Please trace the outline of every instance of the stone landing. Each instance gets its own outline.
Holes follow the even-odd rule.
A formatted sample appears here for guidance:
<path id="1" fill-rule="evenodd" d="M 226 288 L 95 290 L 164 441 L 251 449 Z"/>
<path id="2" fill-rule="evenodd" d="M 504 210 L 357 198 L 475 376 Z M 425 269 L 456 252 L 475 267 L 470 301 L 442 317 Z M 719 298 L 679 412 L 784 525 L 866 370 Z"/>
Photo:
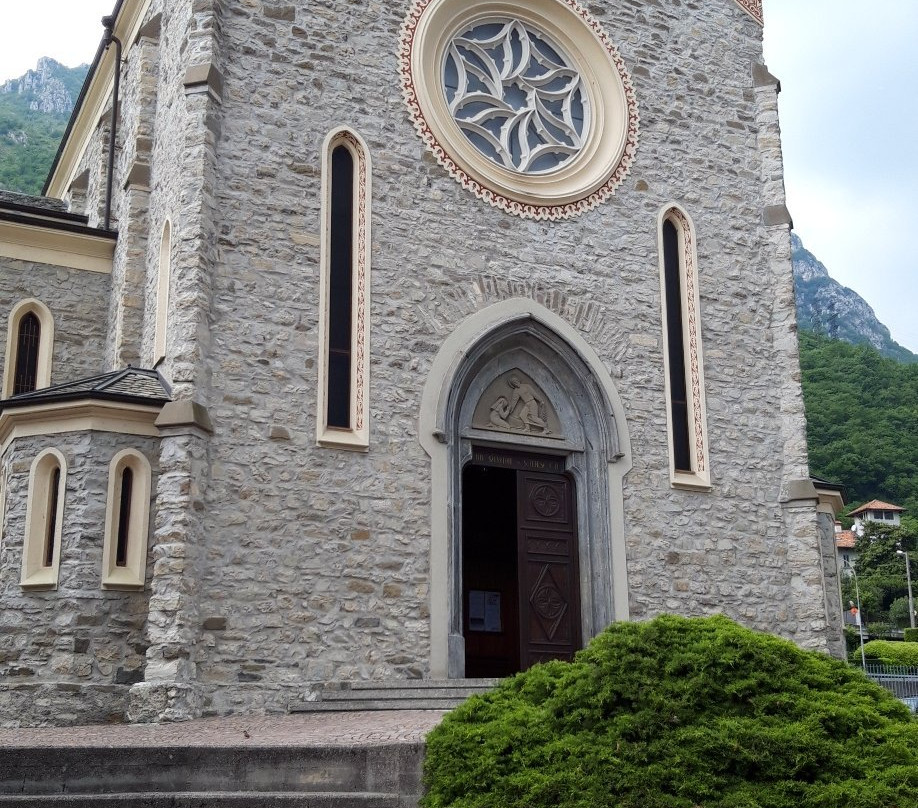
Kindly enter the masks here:
<path id="1" fill-rule="evenodd" d="M 387 710 L 313 713 L 284 716 L 236 716 L 167 724 L 93 726 L 0 730 L 0 806 L 118 806 L 122 808 L 350 808 L 414 808 L 420 796 L 424 737 L 445 715 L 441 710 Z"/>

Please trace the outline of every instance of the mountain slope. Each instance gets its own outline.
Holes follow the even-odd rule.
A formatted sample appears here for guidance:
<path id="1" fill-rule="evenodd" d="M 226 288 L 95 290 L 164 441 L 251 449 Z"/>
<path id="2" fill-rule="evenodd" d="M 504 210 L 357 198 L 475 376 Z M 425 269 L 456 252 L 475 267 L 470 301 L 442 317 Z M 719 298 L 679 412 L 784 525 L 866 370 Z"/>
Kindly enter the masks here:
<path id="1" fill-rule="evenodd" d="M 39 60 L 36 69 L 27 71 L 23 76 L 0 83 L 0 188 L 30 194 L 39 194 L 54 157 L 80 89 L 88 71 L 88 64 L 69 69 L 52 59 L 46 57 Z"/>
<path id="2" fill-rule="evenodd" d="M 850 502 L 878 498 L 903 506 L 912 514 L 918 514 L 918 397 L 918 364 L 906 364 L 882 357 L 875 349 L 865 345 L 854 345 L 802 330 L 799 335 L 802 377 L 811 471 L 814 475 L 847 485 Z"/>
<path id="3" fill-rule="evenodd" d="M 805 248 L 797 235 L 792 233 L 792 255 L 798 322 L 800 329 L 813 332 L 856 345 L 868 345 L 887 358 L 909 363 L 918 362 L 918 356 L 894 341 L 887 327 L 878 321 L 871 307 L 854 291 L 840 284 L 829 276 L 828 270 L 814 255 Z"/>

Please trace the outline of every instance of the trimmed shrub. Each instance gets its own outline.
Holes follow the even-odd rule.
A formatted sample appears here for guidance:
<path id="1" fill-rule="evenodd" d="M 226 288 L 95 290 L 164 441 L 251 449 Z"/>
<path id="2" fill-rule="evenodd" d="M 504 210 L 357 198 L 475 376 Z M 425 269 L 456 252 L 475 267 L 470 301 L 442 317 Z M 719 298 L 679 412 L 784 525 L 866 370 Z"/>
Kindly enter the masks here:
<path id="1" fill-rule="evenodd" d="M 743 628 L 723 617 L 693 619 L 665 616 L 649 622 L 615 624 L 595 639 L 572 663 L 549 662 L 502 682 L 494 692 L 473 698 L 452 713 L 427 737 L 424 808 L 752 808 L 914 808 L 918 787 L 918 725 L 904 705 L 843 662 Z"/>
<path id="2" fill-rule="evenodd" d="M 918 628 L 912 629 L 907 627 L 904 631 L 904 640 L 907 642 L 918 642 Z"/>
<path id="3" fill-rule="evenodd" d="M 918 644 L 913 643 L 883 640 L 871 640 L 864 645 L 864 653 L 868 660 L 874 660 L 887 665 L 913 666 L 918 668 Z"/>

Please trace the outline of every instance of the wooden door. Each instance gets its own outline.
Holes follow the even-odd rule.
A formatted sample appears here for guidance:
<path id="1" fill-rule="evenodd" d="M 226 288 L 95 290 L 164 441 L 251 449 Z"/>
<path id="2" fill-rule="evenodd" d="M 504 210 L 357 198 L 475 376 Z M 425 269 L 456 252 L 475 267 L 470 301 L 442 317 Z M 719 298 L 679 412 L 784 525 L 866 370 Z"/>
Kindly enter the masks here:
<path id="1" fill-rule="evenodd" d="M 581 645 L 579 575 L 573 480 L 563 475 L 521 470 L 517 472 L 517 507 L 520 635 L 520 665 L 523 670 L 538 662 L 554 659 L 570 660 Z"/>

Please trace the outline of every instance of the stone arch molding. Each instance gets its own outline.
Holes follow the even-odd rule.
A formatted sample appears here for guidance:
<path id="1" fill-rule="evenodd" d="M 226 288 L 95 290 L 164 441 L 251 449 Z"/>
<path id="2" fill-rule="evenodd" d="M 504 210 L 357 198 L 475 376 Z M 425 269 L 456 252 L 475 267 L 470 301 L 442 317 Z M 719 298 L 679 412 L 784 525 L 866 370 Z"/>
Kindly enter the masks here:
<path id="1" fill-rule="evenodd" d="M 462 634 L 461 573 L 461 472 L 470 458 L 473 445 L 491 445 L 564 456 L 567 469 L 576 482 L 582 623 L 584 643 L 611 622 L 629 618 L 623 507 L 623 479 L 632 466 L 631 446 L 623 407 L 613 381 L 597 354 L 574 328 L 557 315 L 528 298 L 514 298 L 493 305 L 465 319 L 446 340 L 436 356 L 424 388 L 420 419 L 420 443 L 431 459 L 431 677 L 456 678 L 464 675 L 464 642 Z M 545 401 L 543 425 L 521 421 L 518 411 L 507 423 L 486 423 L 491 402 L 512 377 L 531 385 Z"/>

